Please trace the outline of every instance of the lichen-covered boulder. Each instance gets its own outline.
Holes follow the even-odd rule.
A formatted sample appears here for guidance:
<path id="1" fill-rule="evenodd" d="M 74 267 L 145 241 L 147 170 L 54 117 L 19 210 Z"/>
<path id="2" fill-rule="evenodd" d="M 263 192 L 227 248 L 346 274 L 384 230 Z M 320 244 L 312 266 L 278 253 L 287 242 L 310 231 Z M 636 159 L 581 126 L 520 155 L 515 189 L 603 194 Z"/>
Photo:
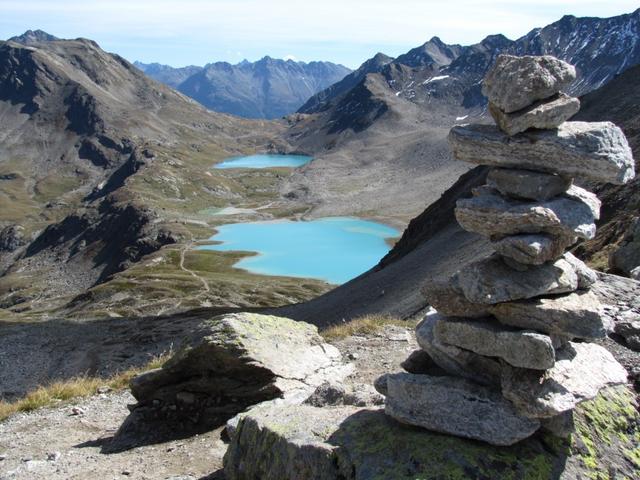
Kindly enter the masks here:
<path id="1" fill-rule="evenodd" d="M 138 408 L 148 408 L 162 416 L 184 415 L 196 421 L 216 420 L 220 424 L 247 407 L 267 400 L 284 399 L 292 403 L 303 402 L 321 383 L 340 381 L 352 372 L 352 365 L 343 363 L 339 351 L 322 340 L 315 326 L 285 318 L 249 313 L 239 313 L 219 316 L 204 322 L 184 340 L 184 346 L 163 367 L 137 376 L 131 382 L 131 391 L 138 401 Z"/>

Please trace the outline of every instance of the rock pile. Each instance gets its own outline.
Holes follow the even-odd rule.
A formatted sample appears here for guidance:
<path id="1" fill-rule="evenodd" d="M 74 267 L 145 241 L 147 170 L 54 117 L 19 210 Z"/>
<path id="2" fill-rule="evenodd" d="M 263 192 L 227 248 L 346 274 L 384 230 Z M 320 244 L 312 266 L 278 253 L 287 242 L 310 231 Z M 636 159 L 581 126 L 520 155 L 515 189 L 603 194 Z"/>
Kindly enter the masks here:
<path id="1" fill-rule="evenodd" d="M 538 57 L 501 55 L 484 80 L 483 92 L 489 99 L 489 109 L 498 127 L 486 125 L 455 126 L 448 137 L 455 159 L 492 167 L 485 185 L 474 190 L 473 197 L 458 200 L 455 215 L 462 228 L 488 238 L 496 253 L 466 267 L 445 282 L 431 282 L 423 291 L 434 309 L 416 329 L 418 343 L 434 362 L 419 372 L 389 374 L 380 378 L 375 387 L 386 396 L 384 412 L 401 422 L 497 445 L 510 445 L 528 437 L 542 427 L 562 436 L 570 432 L 572 411 L 580 402 L 594 397 L 603 387 L 625 382 L 627 374 L 606 349 L 588 342 L 604 336 L 612 327 L 596 297 L 589 289 L 598 277 L 582 261 L 565 251 L 579 239 L 594 238 L 601 203 L 594 194 L 573 184 L 573 176 L 605 182 L 625 183 L 634 177 L 634 160 L 623 132 L 611 123 L 566 122 L 579 109 L 579 101 L 560 92 L 575 79 L 575 68 L 551 56 Z"/>

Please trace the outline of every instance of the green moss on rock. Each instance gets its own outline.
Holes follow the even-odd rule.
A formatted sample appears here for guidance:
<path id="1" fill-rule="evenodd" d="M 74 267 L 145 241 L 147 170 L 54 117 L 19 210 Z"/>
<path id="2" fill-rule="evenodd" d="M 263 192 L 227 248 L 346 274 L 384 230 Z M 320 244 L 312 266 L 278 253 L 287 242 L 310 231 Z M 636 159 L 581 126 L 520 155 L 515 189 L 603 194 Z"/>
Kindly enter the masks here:
<path id="1" fill-rule="evenodd" d="M 230 479 L 298 479 L 331 478 L 349 480 L 439 480 L 486 479 L 517 480 L 637 478 L 640 471 L 638 426 L 639 418 L 633 393 L 625 386 L 603 391 L 596 399 L 582 404 L 575 413 L 577 431 L 570 440 L 565 440 L 543 432 L 510 447 L 499 447 L 403 425 L 384 415 L 383 411 L 350 407 L 317 408 L 308 406 L 270 407 L 252 412 L 242 421 L 225 457 L 225 471 Z M 262 451 L 267 442 L 270 448 Z"/>

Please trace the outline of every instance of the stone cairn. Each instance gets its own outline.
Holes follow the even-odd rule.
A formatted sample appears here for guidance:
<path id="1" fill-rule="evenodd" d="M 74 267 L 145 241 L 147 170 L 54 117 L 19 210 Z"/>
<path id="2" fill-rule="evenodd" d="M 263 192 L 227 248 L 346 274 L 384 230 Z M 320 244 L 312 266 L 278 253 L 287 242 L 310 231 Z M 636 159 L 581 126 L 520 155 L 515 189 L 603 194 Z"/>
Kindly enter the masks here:
<path id="1" fill-rule="evenodd" d="M 465 267 L 445 282 L 430 282 L 423 290 L 429 304 L 436 308 L 415 329 L 421 350 L 414 353 L 404 365 L 408 372 L 389 374 L 377 379 L 376 388 L 385 395 L 385 413 L 401 422 L 449 434 L 483 441 L 497 445 L 510 445 L 528 437 L 541 428 L 563 437 L 572 432 L 572 411 L 581 402 L 595 397 L 601 388 L 626 382 L 626 372 L 606 349 L 589 342 L 605 336 L 612 326 L 595 295 L 588 289 L 598 278 L 584 263 L 566 251 L 576 240 L 594 238 L 601 201 L 592 193 L 573 184 L 573 177 L 622 184 L 634 177 L 634 160 L 623 132 L 612 123 L 566 122 L 579 110 L 579 100 L 560 92 L 575 79 L 575 67 L 551 56 L 519 57 L 501 54 L 484 79 L 483 92 L 489 99 L 489 110 L 497 125 L 456 125 L 448 137 L 456 160 L 490 166 L 486 185 L 474 189 L 472 197 L 458 200 L 455 215 L 461 227 L 487 239 L 495 253 Z"/>

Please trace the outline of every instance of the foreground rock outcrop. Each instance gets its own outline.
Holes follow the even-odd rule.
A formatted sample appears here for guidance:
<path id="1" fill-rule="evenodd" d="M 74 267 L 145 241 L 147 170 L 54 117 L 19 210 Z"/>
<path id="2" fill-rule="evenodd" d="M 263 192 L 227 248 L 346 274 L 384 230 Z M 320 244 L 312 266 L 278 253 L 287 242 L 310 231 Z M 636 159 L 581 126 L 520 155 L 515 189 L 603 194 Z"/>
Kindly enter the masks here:
<path id="1" fill-rule="evenodd" d="M 285 403 L 300 403 L 312 394 L 316 388 L 326 382 L 339 382 L 353 371 L 352 365 L 344 363 L 338 350 L 319 337 L 316 326 L 279 317 L 249 313 L 222 315 L 203 323 L 186 339 L 181 349 L 161 368 L 141 374 L 131 381 L 131 390 L 138 402 L 133 411 L 147 419 L 172 419 L 201 425 L 206 424 L 218 426 L 245 409 L 261 402 L 277 399 Z"/>
<path id="2" fill-rule="evenodd" d="M 596 399 L 579 406 L 575 416 L 576 434 L 571 442 L 562 441 L 547 433 L 540 434 L 508 447 L 495 447 L 484 443 L 407 426 L 393 420 L 382 409 L 345 406 L 319 408 L 307 405 L 293 406 L 272 406 L 252 412 L 241 421 L 224 457 L 224 476 L 230 480 L 288 480 L 368 480 L 375 479 L 396 480 L 460 478 L 569 479 L 595 477 L 600 473 L 632 479 L 640 465 L 634 463 L 631 450 L 622 458 L 613 452 L 622 445 L 635 444 L 640 438 L 637 426 L 638 415 L 632 393 L 625 386 L 604 390 Z M 489 412 L 490 403 L 485 407 L 492 416 L 498 412 Z"/>
<path id="3" fill-rule="evenodd" d="M 572 184 L 575 175 L 612 183 L 626 183 L 634 177 L 634 160 L 623 132 L 611 123 L 565 122 L 577 101 L 559 91 L 576 76 L 573 67 L 552 57 L 516 57 L 501 55 L 487 75 L 483 89 L 499 127 L 476 125 L 453 127 L 449 137 L 455 159 L 494 167 L 488 173 L 486 185 L 474 189 L 472 198 L 458 200 L 455 211 L 456 219 L 465 230 L 485 237 L 495 249 L 495 254 L 466 266 L 446 282 L 426 286 L 423 293 L 439 313 L 430 312 L 416 331 L 419 344 L 437 368 L 382 377 L 375 385 L 386 397 L 385 412 L 400 422 L 496 445 L 511 445 L 529 437 L 542 427 L 564 436 L 571 433 L 571 414 L 580 402 L 594 398 L 602 388 L 627 382 L 626 370 L 601 346 L 582 342 L 604 337 L 613 325 L 597 299 L 588 289 L 597 281 L 597 274 L 566 250 L 578 240 L 594 238 L 601 204 L 595 195 Z"/>

